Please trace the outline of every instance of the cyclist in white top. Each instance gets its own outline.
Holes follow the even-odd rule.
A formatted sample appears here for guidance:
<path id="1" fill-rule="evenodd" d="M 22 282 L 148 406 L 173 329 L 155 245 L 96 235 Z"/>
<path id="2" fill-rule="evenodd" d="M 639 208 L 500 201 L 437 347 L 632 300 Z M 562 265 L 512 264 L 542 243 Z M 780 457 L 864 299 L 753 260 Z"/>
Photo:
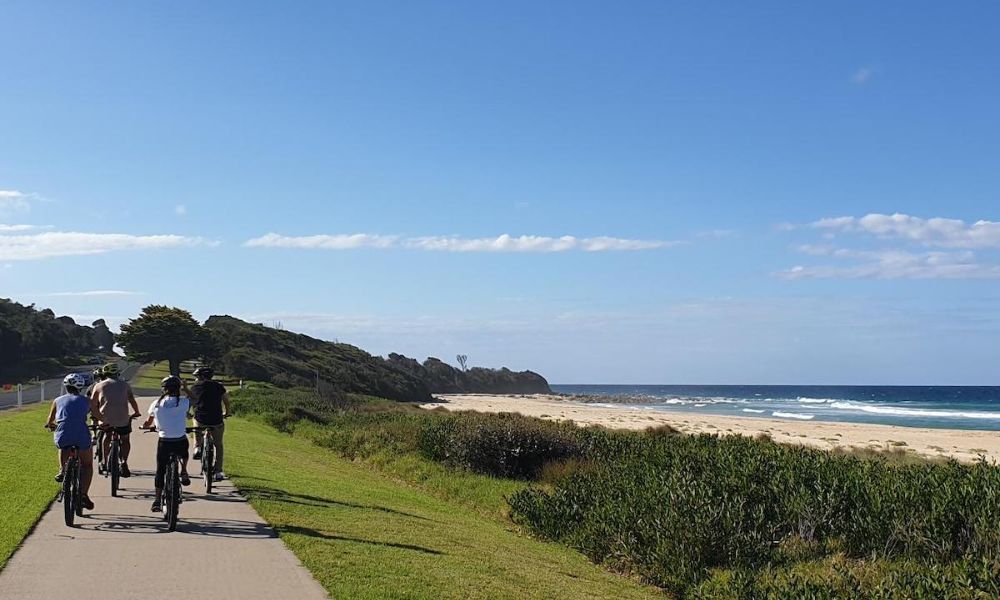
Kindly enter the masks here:
<path id="1" fill-rule="evenodd" d="M 163 379 L 161 385 L 163 393 L 159 399 L 151 404 L 148 411 L 148 418 L 140 428 L 147 429 L 155 422 L 159 437 L 156 457 L 157 467 L 155 478 L 155 498 L 151 508 L 152 512 L 161 512 L 161 502 L 165 476 L 171 456 L 175 454 L 182 456 L 181 481 L 182 485 L 187 486 L 191 483 L 187 470 L 189 444 L 186 432 L 187 414 L 190 408 L 190 399 L 181 396 L 181 379 L 175 376 L 170 376 Z"/>

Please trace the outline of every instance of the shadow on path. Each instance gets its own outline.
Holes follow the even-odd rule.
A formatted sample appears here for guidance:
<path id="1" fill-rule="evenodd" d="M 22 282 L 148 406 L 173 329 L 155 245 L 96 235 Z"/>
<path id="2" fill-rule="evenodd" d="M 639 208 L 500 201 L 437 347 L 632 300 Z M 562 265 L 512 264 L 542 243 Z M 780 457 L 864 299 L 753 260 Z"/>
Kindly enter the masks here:
<path id="1" fill-rule="evenodd" d="M 183 508 L 177 527 L 177 533 L 216 537 L 250 539 L 261 539 L 278 537 L 276 533 L 271 527 L 261 523 L 227 519 L 183 518 Z M 81 522 L 78 529 L 99 532 L 126 532 L 132 534 L 155 534 L 168 533 L 165 522 L 160 515 L 113 515 L 96 513 L 88 516 L 98 522 L 91 524 Z"/>
<path id="2" fill-rule="evenodd" d="M 295 534 L 327 540 L 342 541 L 402 549 L 420 552 L 433 555 L 443 555 L 446 553 L 433 549 L 414 545 L 389 542 L 383 542 L 330 534 L 324 533 L 313 529 L 288 525 L 283 526 L 278 526 L 277 529 L 280 534 Z"/>

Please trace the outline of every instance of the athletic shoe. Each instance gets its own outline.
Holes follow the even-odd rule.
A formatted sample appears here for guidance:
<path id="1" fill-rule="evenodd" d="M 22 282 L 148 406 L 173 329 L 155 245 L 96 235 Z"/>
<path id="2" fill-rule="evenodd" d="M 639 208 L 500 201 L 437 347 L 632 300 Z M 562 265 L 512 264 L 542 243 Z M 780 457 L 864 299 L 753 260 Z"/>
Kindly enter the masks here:
<path id="1" fill-rule="evenodd" d="M 181 482 L 183 486 L 188 486 L 191 484 L 191 480 L 187 473 L 183 473 L 185 474 L 181 474 Z"/>
<path id="2" fill-rule="evenodd" d="M 56 480 L 54 481 L 61 483 L 64 479 L 64 473 L 65 472 L 62 471 L 58 472 L 54 479 Z"/>
<path id="3" fill-rule="evenodd" d="M 81 502 L 82 507 L 87 510 L 93 510 L 95 506 L 94 504 L 88 496 L 83 496 Z"/>
<path id="4" fill-rule="evenodd" d="M 225 474 L 220 471 L 215 473 L 214 478 L 216 482 L 223 481 L 225 478 Z"/>
<path id="5" fill-rule="evenodd" d="M 202 456 L 202 448 L 196 446 L 193 456 L 193 460 L 200 460 Z"/>
<path id="6" fill-rule="evenodd" d="M 122 463 L 120 469 L 120 476 L 124 478 L 127 478 L 131 476 L 131 473 L 126 463 Z"/>
<path id="7" fill-rule="evenodd" d="M 157 513 L 161 512 L 161 505 L 160 501 L 156 500 L 152 503 L 151 510 L 151 512 Z"/>

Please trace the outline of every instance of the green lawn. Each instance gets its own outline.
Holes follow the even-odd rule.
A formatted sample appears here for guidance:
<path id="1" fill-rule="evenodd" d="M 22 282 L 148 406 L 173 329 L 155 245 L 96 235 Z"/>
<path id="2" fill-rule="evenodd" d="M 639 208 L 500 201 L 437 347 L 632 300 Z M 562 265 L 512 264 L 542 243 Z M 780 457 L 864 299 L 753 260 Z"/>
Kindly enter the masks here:
<path id="1" fill-rule="evenodd" d="M 227 426 L 227 471 L 264 519 L 276 528 L 283 540 L 334 598 L 520 599 L 529 598 L 664 598 L 657 590 L 636 584 L 593 565 L 585 557 L 564 547 L 531 539 L 473 509 L 448 502 L 339 457 L 307 440 L 280 433 L 266 425 L 243 419 L 232 419 Z"/>
<path id="2" fill-rule="evenodd" d="M 148 389 L 160 389 L 162 379 L 169 375 L 169 363 L 162 361 L 155 364 L 147 364 L 140 367 L 135 376 L 129 383 L 133 388 Z M 185 369 L 186 365 L 182 364 L 181 372 L 183 377 L 191 382 L 195 378 Z M 230 379 L 227 375 L 217 374 L 215 380 L 226 380 Z M 238 389 L 238 386 L 226 386 L 228 390 Z"/>
<path id="3" fill-rule="evenodd" d="M 50 403 L 28 409 L 0 411 L 0 504 L 0 570 L 55 497 L 59 487 L 52 479 L 58 468 L 51 432 L 42 429 Z"/>

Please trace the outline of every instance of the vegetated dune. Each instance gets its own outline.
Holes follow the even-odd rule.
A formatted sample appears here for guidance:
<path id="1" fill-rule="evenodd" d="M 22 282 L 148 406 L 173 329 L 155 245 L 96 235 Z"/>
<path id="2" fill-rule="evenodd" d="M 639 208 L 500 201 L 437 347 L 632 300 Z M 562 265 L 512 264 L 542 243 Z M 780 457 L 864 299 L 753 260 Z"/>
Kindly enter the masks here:
<path id="1" fill-rule="evenodd" d="M 331 342 L 259 324 L 252 324 L 230 316 L 211 316 L 204 325 L 211 337 L 213 349 L 211 359 L 233 376 L 272 383 L 284 387 L 321 385 L 335 391 L 373 395 L 399 401 L 430 402 L 432 393 L 464 391 L 490 393 L 532 392 L 545 393 L 550 392 L 548 384 L 542 376 L 529 371 L 518 373 L 505 369 L 500 370 L 475 368 L 464 371 L 456 369 L 435 358 L 429 358 L 423 363 L 394 353 L 387 359 L 372 355 L 350 344 Z"/>

